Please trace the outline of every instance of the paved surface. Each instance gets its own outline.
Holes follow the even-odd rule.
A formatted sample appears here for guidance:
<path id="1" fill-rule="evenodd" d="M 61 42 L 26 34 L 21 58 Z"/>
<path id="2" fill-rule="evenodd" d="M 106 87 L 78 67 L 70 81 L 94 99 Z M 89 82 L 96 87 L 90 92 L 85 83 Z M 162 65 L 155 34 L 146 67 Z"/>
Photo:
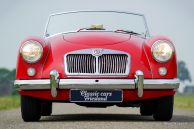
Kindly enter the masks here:
<path id="1" fill-rule="evenodd" d="M 74 104 L 64 104 L 58 103 L 54 105 L 53 114 L 49 117 L 42 117 L 39 122 L 23 122 L 23 121 L 20 115 L 20 109 L 10 110 L 4 111 L 0 111 L 0 129 L 194 129 L 194 112 L 187 111 L 181 110 L 175 110 L 173 119 L 169 122 L 159 122 L 153 121 L 153 117 L 143 117 L 139 115 L 139 108 L 120 108 L 115 106 L 107 108 L 87 108 L 78 106 Z"/>

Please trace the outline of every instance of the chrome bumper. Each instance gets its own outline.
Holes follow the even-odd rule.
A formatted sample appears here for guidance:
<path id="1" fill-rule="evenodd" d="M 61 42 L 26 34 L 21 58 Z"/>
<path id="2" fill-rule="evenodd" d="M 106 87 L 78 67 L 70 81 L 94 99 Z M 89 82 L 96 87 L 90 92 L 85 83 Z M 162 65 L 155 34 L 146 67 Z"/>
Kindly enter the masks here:
<path id="1" fill-rule="evenodd" d="M 137 93 L 139 97 L 143 97 L 143 90 L 146 89 L 154 89 L 158 90 L 169 89 L 177 89 L 179 86 L 179 80 L 177 79 L 144 79 L 144 77 L 143 72 L 139 71 L 137 71 L 135 75 L 135 79 L 58 79 L 59 75 L 57 71 L 51 71 L 50 75 L 50 79 L 32 80 L 15 80 L 14 85 L 18 90 L 31 90 L 46 89 L 50 89 L 51 91 L 51 95 L 54 97 L 58 96 L 57 95 L 57 89 L 137 89 Z"/>

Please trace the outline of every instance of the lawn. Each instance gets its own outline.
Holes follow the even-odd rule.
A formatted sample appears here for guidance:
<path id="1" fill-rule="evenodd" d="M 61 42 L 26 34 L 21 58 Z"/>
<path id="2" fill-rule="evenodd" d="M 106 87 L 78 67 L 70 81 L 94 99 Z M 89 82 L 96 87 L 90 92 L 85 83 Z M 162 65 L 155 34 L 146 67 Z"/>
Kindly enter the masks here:
<path id="1" fill-rule="evenodd" d="M 0 110 L 4 110 L 18 108 L 20 105 L 20 96 L 16 96 L 18 95 L 14 96 L 2 96 L 4 97 L 0 96 Z"/>
<path id="2" fill-rule="evenodd" d="M 176 96 L 175 94 L 175 99 L 174 104 L 175 108 L 185 109 L 194 111 L 194 94 L 177 94 Z"/>

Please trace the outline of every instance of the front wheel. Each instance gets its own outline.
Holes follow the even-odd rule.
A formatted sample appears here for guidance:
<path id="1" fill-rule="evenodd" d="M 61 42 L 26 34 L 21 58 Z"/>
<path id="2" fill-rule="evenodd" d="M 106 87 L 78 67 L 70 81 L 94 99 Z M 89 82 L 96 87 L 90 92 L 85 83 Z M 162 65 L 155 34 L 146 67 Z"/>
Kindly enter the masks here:
<path id="1" fill-rule="evenodd" d="M 157 121 L 170 121 L 172 117 L 173 113 L 173 112 L 174 96 L 165 96 L 167 97 L 163 97 L 156 100 L 155 103 L 156 105 L 154 106 L 156 106 L 153 114 L 153 118 Z"/>
<path id="2" fill-rule="evenodd" d="M 21 112 L 23 120 L 27 122 L 32 121 L 38 121 L 40 119 L 41 115 L 41 104 L 39 100 L 40 99 L 32 98 L 34 97 L 25 96 L 21 96 Z"/>

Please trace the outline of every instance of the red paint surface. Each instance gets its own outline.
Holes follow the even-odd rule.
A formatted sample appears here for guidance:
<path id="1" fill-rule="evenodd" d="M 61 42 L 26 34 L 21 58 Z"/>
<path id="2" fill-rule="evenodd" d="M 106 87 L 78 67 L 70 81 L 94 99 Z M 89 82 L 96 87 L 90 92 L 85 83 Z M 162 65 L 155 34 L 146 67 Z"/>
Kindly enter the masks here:
<path id="1" fill-rule="evenodd" d="M 60 90 L 58 93 L 57 97 L 53 98 L 51 95 L 51 91 L 49 90 L 27 90 L 29 91 L 25 90 L 27 91 L 22 90 L 24 91 L 19 91 L 20 96 L 21 95 L 30 96 L 37 98 L 39 98 L 49 100 L 56 100 L 69 101 L 69 90 Z"/>
<path id="2" fill-rule="evenodd" d="M 152 70 L 153 74 L 153 78 L 158 79 L 166 79 L 177 78 L 177 69 L 176 52 L 174 47 L 174 53 L 170 61 L 169 61 L 165 63 L 159 63 L 155 60 L 154 59 L 151 52 L 151 46 L 158 40 L 166 40 L 172 43 L 173 48 L 174 46 L 174 45 L 171 40 L 165 37 L 153 37 L 151 38 L 146 40 L 144 46 L 148 59 L 149 57 L 150 66 Z M 159 67 L 166 67 L 168 71 L 166 76 L 161 76 L 159 75 L 158 70 Z"/>
<path id="3" fill-rule="evenodd" d="M 133 79 L 136 71 L 139 70 L 143 71 L 144 75 L 144 78 L 149 79 L 151 78 L 156 79 L 170 79 L 177 78 L 177 74 L 176 51 L 172 58 L 169 62 L 165 63 L 159 63 L 154 60 L 151 53 L 151 47 L 155 41 L 160 40 L 167 40 L 171 42 L 168 38 L 164 37 L 153 37 L 146 39 L 133 35 L 119 33 L 107 32 L 79 32 L 77 33 L 71 33 L 63 35 L 62 34 L 54 36 L 44 40 L 38 37 L 30 37 L 22 42 L 21 45 L 26 41 L 30 40 L 34 40 L 39 42 L 43 46 L 44 52 L 42 57 L 40 61 L 34 64 L 29 64 L 24 61 L 18 51 L 18 58 L 16 70 L 16 78 L 21 80 L 23 79 L 27 80 L 34 79 L 48 79 L 50 71 L 54 69 L 58 71 L 60 75 L 60 78 L 70 78 L 65 75 L 64 71 L 64 55 L 69 52 L 82 49 L 99 48 L 110 49 L 117 50 L 129 53 L 130 57 L 130 72 L 128 76 L 124 77 L 119 77 L 125 79 Z M 45 99 L 54 100 L 69 100 L 69 94 L 67 90 L 60 90 L 57 98 L 52 98 L 49 91 L 41 90 L 43 91 L 20 91 L 20 95 L 26 95 Z M 173 95 L 176 91 L 168 90 L 159 90 L 157 91 L 145 91 L 142 99 L 146 99 L 155 98 L 168 95 Z M 130 91 L 124 90 L 124 100 L 139 100 L 136 91 Z M 26 72 L 28 67 L 32 67 L 37 70 L 37 74 L 33 77 L 29 77 Z M 160 76 L 158 72 L 158 67 L 166 67 L 168 70 L 168 74 L 165 76 Z M 85 79 L 86 78 L 115 78 L 113 77 L 105 77 L 101 76 L 95 77 L 93 76 L 83 77 L 70 77 L 73 78 L 81 78 Z"/>
<path id="4" fill-rule="evenodd" d="M 143 97 L 139 98 L 137 95 L 137 91 L 135 90 L 123 90 L 123 101 L 129 101 L 142 100 L 158 98 L 164 96 L 174 95 L 175 93 L 175 91 L 173 90 L 145 90 L 144 93 Z M 35 91 L 31 90 L 27 91 L 27 90 L 25 91 L 20 91 L 19 94 L 27 96 L 30 96 L 43 99 L 54 101 L 54 100 L 57 101 L 69 101 L 69 95 L 70 97 L 69 90 L 59 90 L 58 93 L 57 97 L 53 98 L 51 95 L 51 94 L 50 90 L 39 90 Z"/>
<path id="5" fill-rule="evenodd" d="M 174 95 L 175 93 L 175 91 L 173 90 L 144 90 L 143 97 L 141 98 L 140 99 L 137 95 L 137 91 L 135 90 L 125 90 L 124 89 L 123 94 L 124 101 L 139 100 L 152 99 L 161 97 L 165 96 Z"/>
<path id="6" fill-rule="evenodd" d="M 30 37 L 26 39 L 21 43 L 21 44 L 18 51 L 18 56 L 16 70 L 16 78 L 19 79 L 27 79 L 25 80 L 32 79 L 40 79 L 42 77 L 42 73 L 44 65 L 47 59 L 47 54 L 48 56 L 49 50 L 50 48 L 48 43 L 47 43 L 42 39 L 39 37 Z M 26 41 L 30 41 L 28 40 L 33 40 L 38 42 L 42 45 L 43 49 L 43 55 L 40 60 L 36 63 L 28 63 L 24 61 L 20 53 L 20 48 Z M 35 70 L 37 71 L 35 76 L 31 77 L 30 78 L 27 74 L 27 69 L 30 67 L 37 69 Z"/>
<path id="7" fill-rule="evenodd" d="M 52 69 L 56 69 L 60 74 L 60 78 L 67 78 L 67 77 L 64 72 L 64 55 L 69 52 L 82 49 L 99 48 L 110 49 L 117 50 L 129 53 L 131 57 L 130 58 L 130 74 L 124 78 L 134 78 L 134 74 L 137 70 L 141 70 L 145 72 L 144 73 L 145 78 L 152 78 L 152 76 L 149 64 L 144 52 L 142 48 L 143 48 L 143 44 L 145 39 L 139 37 L 133 36 L 131 36 L 130 40 L 124 40 L 123 41 L 124 36 L 127 39 L 126 36 L 128 37 L 130 35 L 126 34 L 119 34 L 120 36 L 114 37 L 113 35 L 112 40 L 112 44 L 110 46 L 110 42 L 107 46 L 107 43 L 102 41 L 99 42 L 98 36 L 95 39 L 94 36 L 89 36 L 87 39 L 88 32 L 87 34 L 85 31 L 83 35 L 80 31 L 80 38 L 77 38 L 73 40 L 71 39 L 74 43 L 66 41 L 63 39 L 63 35 L 59 35 L 55 37 L 48 39 L 51 44 L 50 43 L 51 49 L 47 62 L 45 64 L 43 72 L 42 78 L 47 78 L 49 77 L 49 73 Z M 123 42 L 116 42 L 118 43 L 113 42 L 116 38 L 120 38 L 118 37 L 122 37 L 121 38 Z M 103 32 L 104 36 L 104 38 L 107 34 L 109 38 L 111 38 L 110 36 L 111 32 L 107 33 Z M 66 37 L 64 38 L 72 38 L 72 34 L 68 34 L 64 36 Z M 91 32 L 98 35 L 101 32 Z M 84 41 L 83 39 L 80 41 L 81 37 L 82 38 L 87 38 Z M 89 41 L 94 41 L 89 44 L 88 43 L 86 44 L 85 42 L 91 42 Z M 98 76 L 97 78 L 103 78 L 102 76 Z M 92 76 L 90 77 L 86 77 L 89 78 L 93 78 Z M 115 32 L 111 34 L 115 35 Z M 81 78 L 86 78 L 84 77 L 78 77 Z M 111 40 L 108 41 L 111 42 Z"/>
<path id="8" fill-rule="evenodd" d="M 90 46 L 99 46 L 112 45 L 124 42 L 130 40 L 130 37 L 132 37 L 128 34 L 117 33 L 107 32 L 93 33 L 95 32 L 82 32 L 78 33 L 72 33 L 64 35 L 63 34 L 63 39 L 68 42 L 74 44 L 78 44 Z"/>

